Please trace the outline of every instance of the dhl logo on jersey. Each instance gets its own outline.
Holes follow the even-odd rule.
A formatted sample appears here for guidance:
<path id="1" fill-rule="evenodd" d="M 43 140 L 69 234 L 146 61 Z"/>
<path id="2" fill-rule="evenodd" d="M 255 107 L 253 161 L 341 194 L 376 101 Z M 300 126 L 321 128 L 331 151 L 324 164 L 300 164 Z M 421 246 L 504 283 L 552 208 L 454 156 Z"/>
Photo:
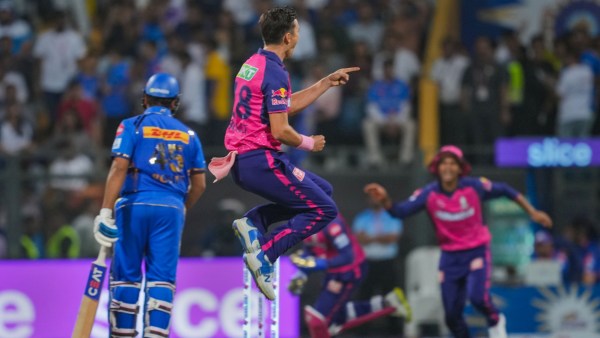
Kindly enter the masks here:
<path id="1" fill-rule="evenodd" d="M 188 144 L 189 142 L 189 134 L 186 132 L 178 130 L 163 129 L 156 127 L 143 127 L 143 138 L 156 138 L 165 140 L 170 141 L 179 141 Z"/>

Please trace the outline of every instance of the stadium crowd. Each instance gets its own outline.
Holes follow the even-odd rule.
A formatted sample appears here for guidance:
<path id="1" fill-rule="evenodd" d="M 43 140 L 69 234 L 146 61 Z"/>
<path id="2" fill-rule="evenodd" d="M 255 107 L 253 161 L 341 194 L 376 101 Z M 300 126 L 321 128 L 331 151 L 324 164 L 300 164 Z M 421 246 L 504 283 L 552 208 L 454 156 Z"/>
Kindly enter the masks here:
<path id="1" fill-rule="evenodd" d="M 17 2 L 0 0 L 0 165 L 3 169 L 19 157 L 18 169 L 40 179 L 27 182 L 21 190 L 22 258 L 89 257 L 97 253 L 89 227 L 99 207 L 100 181 L 107 169 L 107 154 L 120 120 L 141 112 L 142 86 L 151 74 L 161 71 L 175 75 L 180 80 L 182 96 L 178 117 L 198 132 L 205 148 L 222 147 L 223 135 L 229 121 L 234 73 L 246 57 L 263 45 L 257 23 L 259 13 L 274 5 L 290 5 L 298 10 L 301 36 L 292 61 L 287 64 L 293 88 L 300 88 L 343 66 L 358 66 L 362 68 L 345 87 L 331 90 L 292 121 L 302 134 L 326 134 L 330 145 L 366 147 L 365 167 L 381 168 L 396 160 L 405 166 L 415 163 L 418 122 L 418 79 L 428 76 L 439 85 L 441 143 L 472 147 L 490 147 L 498 136 L 549 135 L 584 137 L 599 133 L 598 120 L 592 129 L 598 108 L 596 91 L 600 82 L 600 37 L 591 37 L 585 26 L 577 27 L 569 34 L 549 43 L 541 35 L 523 43 L 516 32 L 508 32 L 495 41 L 488 37 L 479 37 L 470 49 L 455 38 L 444 39 L 442 56 L 427 70 L 423 68 L 424 42 L 433 13 L 433 1 L 257 0 L 253 1 L 219 0 L 96 0 L 94 8 L 82 8 L 84 2 L 48 1 Z M 566 280 L 594 283 L 600 275 L 600 254 L 595 244 L 598 240 L 589 221 L 577 220 L 550 251 L 543 246 L 549 240 L 541 235 L 536 238 L 536 256 L 565 261 Z M 0 241 L 6 243 L 6 202 L 0 206 Z M 224 220 L 241 207 L 223 203 Z M 388 259 L 396 249 L 390 247 L 375 259 Z M 215 253 L 215 241 L 206 240 L 205 252 Z M 0 258 L 6 255 L 5 245 L 0 245 Z M 362 239 L 368 244 L 368 234 L 361 233 Z M 395 149 L 391 157 L 385 147 Z"/>

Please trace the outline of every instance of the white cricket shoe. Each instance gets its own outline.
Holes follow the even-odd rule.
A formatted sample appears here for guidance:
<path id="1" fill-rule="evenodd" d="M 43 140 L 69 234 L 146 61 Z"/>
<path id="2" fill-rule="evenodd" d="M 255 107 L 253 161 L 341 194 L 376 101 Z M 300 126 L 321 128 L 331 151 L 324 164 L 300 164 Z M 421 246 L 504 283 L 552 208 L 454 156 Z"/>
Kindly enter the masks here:
<path id="1" fill-rule="evenodd" d="M 268 258 L 259 247 L 259 251 L 251 253 L 244 253 L 244 261 L 248 269 L 252 272 L 252 276 L 257 286 L 266 298 L 272 301 L 275 300 L 275 294 L 272 281 L 273 265 L 269 262 Z"/>
<path id="2" fill-rule="evenodd" d="M 247 217 L 242 217 L 244 218 L 237 219 L 233 221 L 232 227 L 236 236 L 237 236 L 243 248 L 246 253 L 252 253 L 260 251 L 261 247 L 258 238 L 261 235 L 258 230 Z"/>
<path id="3" fill-rule="evenodd" d="M 504 315 L 500 313 L 498 323 L 494 326 L 493 326 L 488 329 L 489 335 L 490 338 L 507 338 L 506 325 L 506 320 Z"/>
<path id="4" fill-rule="evenodd" d="M 412 311 L 410 306 L 401 288 L 396 287 L 391 291 L 385 295 L 384 301 L 387 306 L 393 307 L 397 310 L 390 315 L 398 317 L 404 317 L 407 322 L 412 319 Z"/>

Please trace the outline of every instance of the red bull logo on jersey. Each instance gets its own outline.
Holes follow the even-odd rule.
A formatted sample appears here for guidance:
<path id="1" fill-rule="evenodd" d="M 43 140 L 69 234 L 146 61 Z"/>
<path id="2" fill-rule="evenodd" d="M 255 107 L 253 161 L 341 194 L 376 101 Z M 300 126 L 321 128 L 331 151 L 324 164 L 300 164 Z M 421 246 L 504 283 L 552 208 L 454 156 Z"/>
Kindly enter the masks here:
<path id="1" fill-rule="evenodd" d="M 275 97 L 277 96 L 284 99 L 287 98 L 288 94 L 287 96 L 288 92 L 287 89 L 286 89 L 282 87 L 283 88 L 281 88 L 277 90 L 272 90 L 272 96 Z"/>
<path id="2" fill-rule="evenodd" d="M 156 127 L 143 127 L 143 138 L 153 138 L 162 139 L 168 141 L 179 141 L 188 144 L 189 142 L 189 134 L 183 131 L 177 130 L 164 129 Z"/>
<path id="3" fill-rule="evenodd" d="M 288 90 L 282 87 L 276 90 L 272 90 L 271 93 L 272 101 L 272 105 L 288 105 L 288 98 L 289 94 Z"/>

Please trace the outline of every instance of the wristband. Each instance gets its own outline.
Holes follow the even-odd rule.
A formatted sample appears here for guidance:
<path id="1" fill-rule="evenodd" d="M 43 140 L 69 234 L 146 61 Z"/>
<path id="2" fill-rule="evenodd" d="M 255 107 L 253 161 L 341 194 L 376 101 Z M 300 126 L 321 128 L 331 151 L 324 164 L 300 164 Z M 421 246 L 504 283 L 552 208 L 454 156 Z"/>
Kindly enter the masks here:
<path id="1" fill-rule="evenodd" d="M 308 151 L 312 151 L 314 148 L 314 139 L 311 137 L 305 135 L 301 135 L 302 139 L 301 143 L 295 148 Z"/>
<path id="2" fill-rule="evenodd" d="M 112 209 L 106 208 L 102 208 L 99 213 L 101 217 L 108 218 L 112 218 Z"/>

